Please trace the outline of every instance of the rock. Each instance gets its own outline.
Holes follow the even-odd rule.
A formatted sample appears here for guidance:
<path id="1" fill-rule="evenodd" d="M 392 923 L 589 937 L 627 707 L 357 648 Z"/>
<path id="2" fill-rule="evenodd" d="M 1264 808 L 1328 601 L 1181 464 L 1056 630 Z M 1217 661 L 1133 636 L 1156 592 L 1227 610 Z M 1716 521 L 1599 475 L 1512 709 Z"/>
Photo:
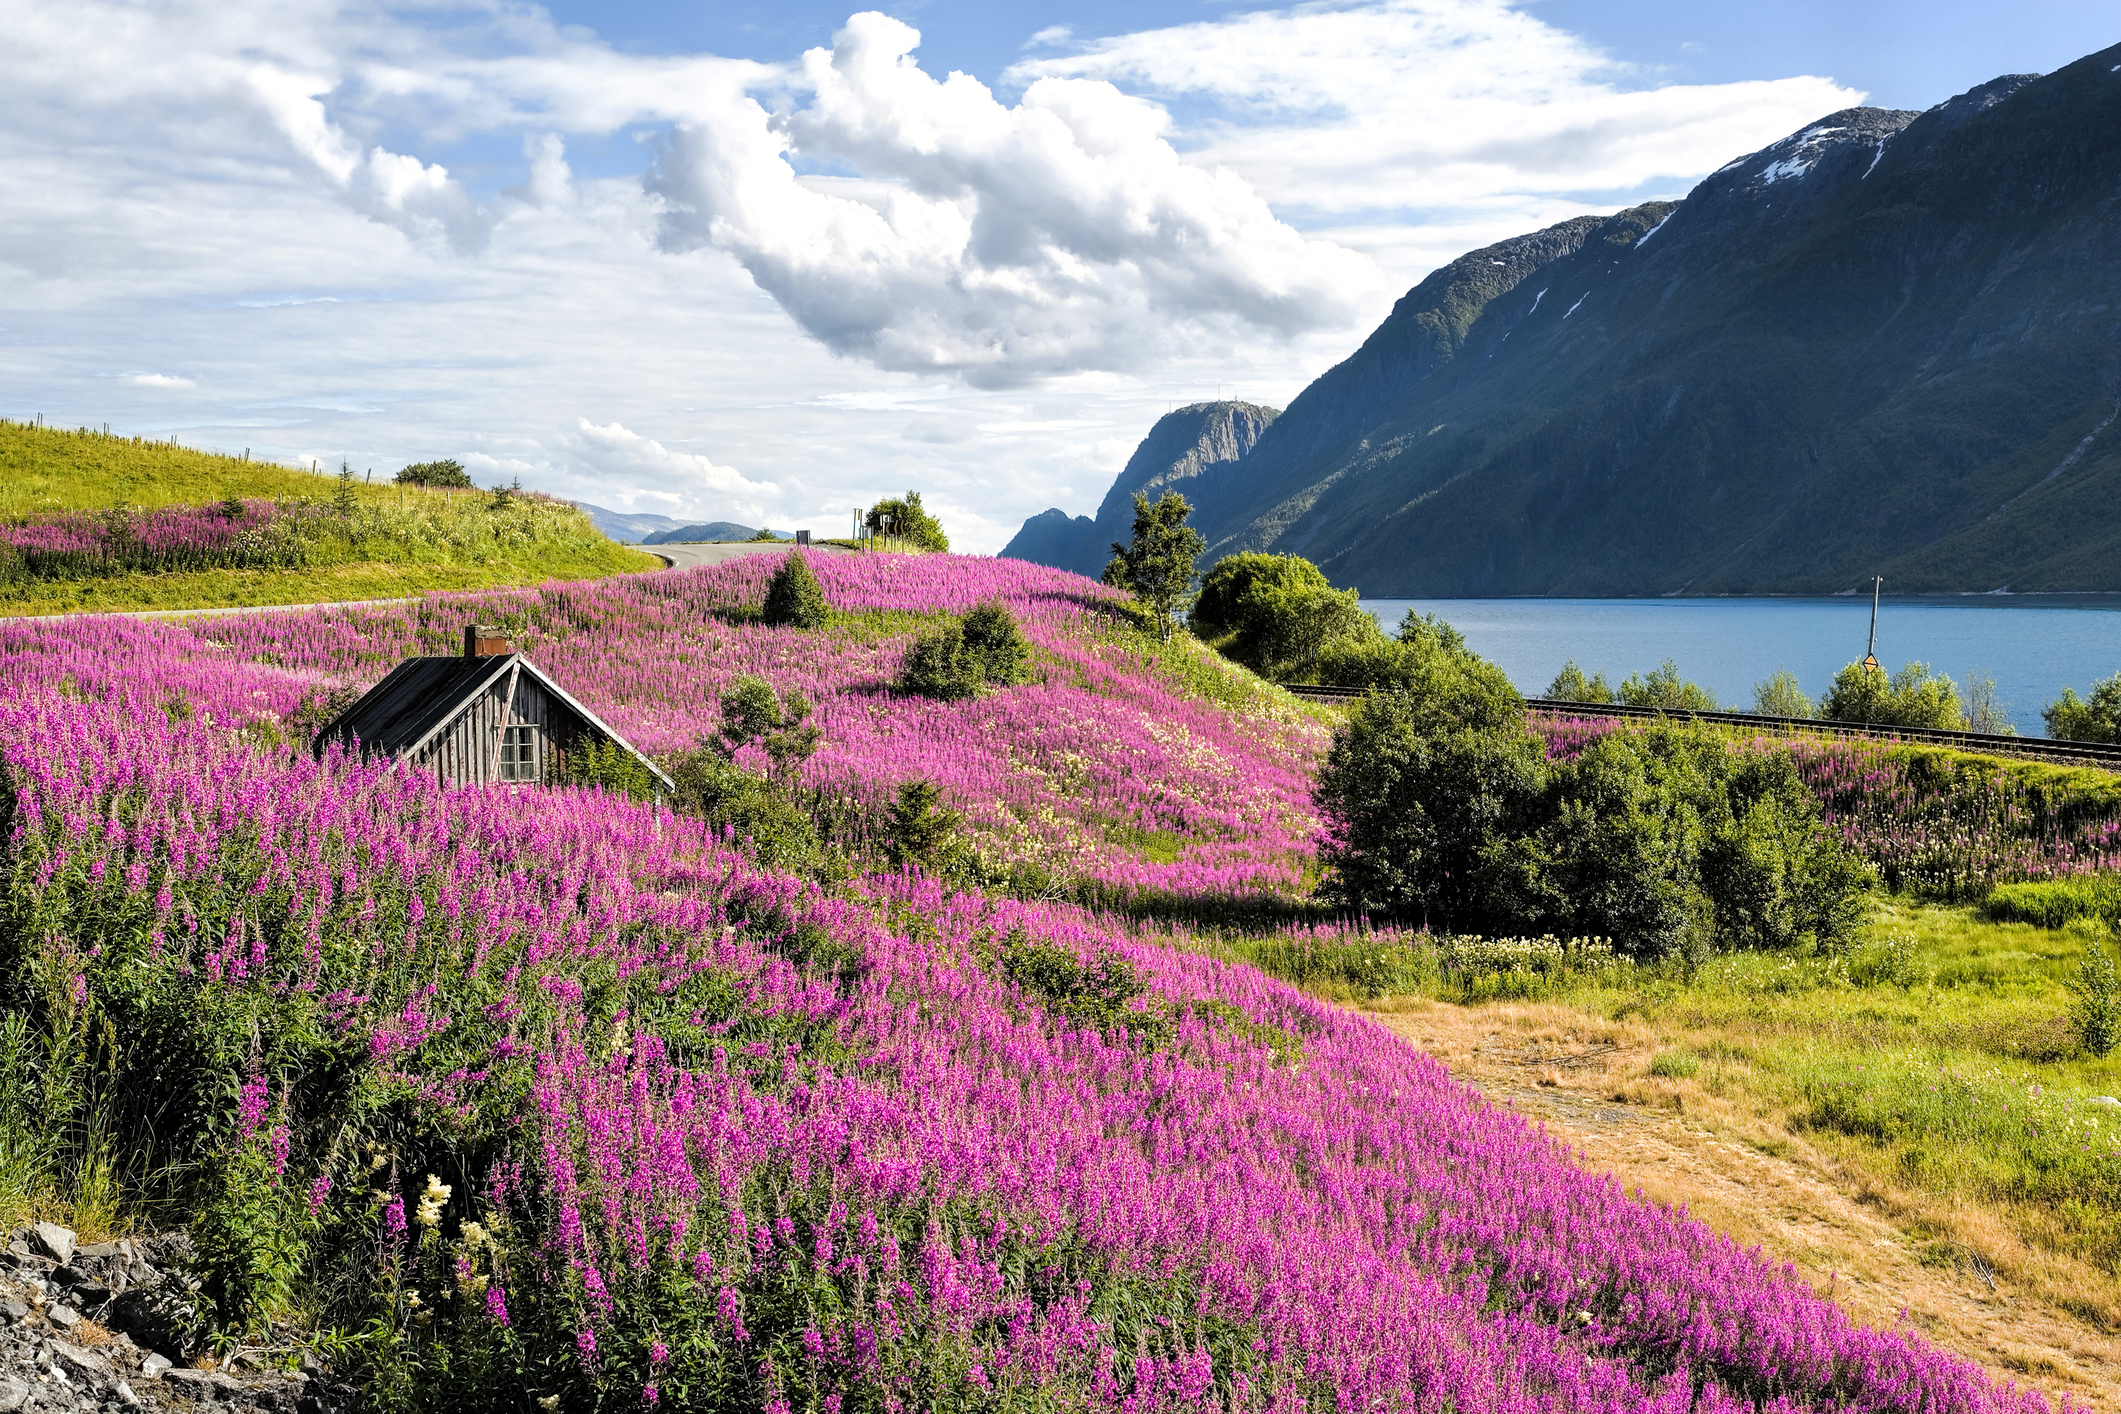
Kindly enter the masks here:
<path id="1" fill-rule="evenodd" d="M 2096 1105 L 2121 1107 L 2121 1099 L 2113 1096 L 2098 1096 L 2090 1098 L 2089 1103 Z"/>
<path id="2" fill-rule="evenodd" d="M 71 1329 L 81 1321 L 82 1317 L 76 1312 L 65 1306 L 55 1305 L 46 1311 L 46 1319 L 54 1326 L 63 1330 Z"/>
<path id="3" fill-rule="evenodd" d="M 31 1256 L 31 1249 L 23 1233 L 18 1232 L 10 1234 L 5 1247 L 6 1252 L 12 1255 L 23 1256 Z"/>
<path id="4" fill-rule="evenodd" d="M 0 1414 L 9 1414 L 24 1407 L 30 1399 L 31 1387 L 27 1382 L 13 1375 L 0 1375 Z"/>
<path id="5" fill-rule="evenodd" d="M 205 1371 L 179 1367 L 169 1369 L 162 1377 L 165 1383 L 185 1390 L 195 1397 L 209 1397 L 215 1383 L 213 1375 Z"/>
<path id="6" fill-rule="evenodd" d="M 162 1354 L 150 1352 L 141 1363 L 141 1372 L 147 1379 L 158 1379 L 166 1372 L 173 1368 L 173 1362 Z"/>
<path id="7" fill-rule="evenodd" d="M 71 1230 L 48 1222 L 40 1222 L 33 1225 L 30 1231 L 32 1243 L 63 1266 L 73 1257 L 75 1233 Z"/>
<path id="8" fill-rule="evenodd" d="M 166 1279 L 147 1285 L 133 1287 L 114 1300 L 109 1317 L 110 1324 L 131 1336 L 134 1340 L 179 1362 L 189 1359 L 197 1351 L 204 1322 L 199 1317 L 196 1299 L 177 1281 Z"/>
<path id="9" fill-rule="evenodd" d="M 75 1257 L 104 1258 L 129 1255 L 124 1250 L 125 1244 L 118 1242 L 105 1242 L 78 1246 L 75 1250 Z"/>
<path id="10" fill-rule="evenodd" d="M 62 1340 L 54 1339 L 49 1342 L 55 1357 L 67 1367 L 80 1373 L 111 1377 L 116 1373 L 107 1359 L 95 1352 Z"/>
<path id="11" fill-rule="evenodd" d="M 127 1405 L 138 1406 L 142 1402 L 126 1381 L 120 1380 L 115 1387 L 115 1392 L 119 1400 Z"/>
<path id="12" fill-rule="evenodd" d="M 6 1319 L 12 1322 L 19 1322 L 29 1314 L 30 1308 L 25 1304 L 12 1298 L 0 1299 L 0 1315 L 4 1315 Z"/>

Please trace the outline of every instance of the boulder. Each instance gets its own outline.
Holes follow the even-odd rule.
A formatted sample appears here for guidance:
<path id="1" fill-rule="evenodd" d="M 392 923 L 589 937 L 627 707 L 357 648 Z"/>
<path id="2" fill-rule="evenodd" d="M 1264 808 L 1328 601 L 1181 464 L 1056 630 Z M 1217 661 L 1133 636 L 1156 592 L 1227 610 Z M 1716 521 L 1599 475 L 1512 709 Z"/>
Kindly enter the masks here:
<path id="1" fill-rule="evenodd" d="M 75 1231 L 47 1222 L 38 1222 L 29 1230 L 32 1244 L 63 1266 L 71 1260 L 75 1250 Z"/>

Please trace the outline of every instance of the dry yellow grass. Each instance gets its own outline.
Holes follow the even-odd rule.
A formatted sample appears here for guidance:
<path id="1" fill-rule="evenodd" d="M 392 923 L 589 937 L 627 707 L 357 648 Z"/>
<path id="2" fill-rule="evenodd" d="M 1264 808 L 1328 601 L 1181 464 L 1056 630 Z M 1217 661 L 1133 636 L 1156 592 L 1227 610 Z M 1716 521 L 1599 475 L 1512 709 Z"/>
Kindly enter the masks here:
<path id="1" fill-rule="evenodd" d="M 1598 1168 L 1654 1201 L 1677 1205 L 1735 1240 L 1787 1262 L 1861 1321 L 1882 1326 L 1906 1317 L 1934 1342 L 1980 1362 L 1997 1375 L 2107 1409 L 2121 1410 L 2121 1311 L 2105 1274 L 2025 1244 L 2014 1219 L 1990 1209 L 1903 1192 L 1746 1102 L 1733 1059 L 1706 1059 L 1693 1077 L 1652 1076 L 1650 1061 L 1683 1037 L 1657 1034 L 1637 1017 L 1618 1021 L 1551 1002 L 1470 1006 L 1408 998 L 1372 1012 L 1389 1029 L 1447 1062 L 1453 1074 L 1536 1121 Z"/>

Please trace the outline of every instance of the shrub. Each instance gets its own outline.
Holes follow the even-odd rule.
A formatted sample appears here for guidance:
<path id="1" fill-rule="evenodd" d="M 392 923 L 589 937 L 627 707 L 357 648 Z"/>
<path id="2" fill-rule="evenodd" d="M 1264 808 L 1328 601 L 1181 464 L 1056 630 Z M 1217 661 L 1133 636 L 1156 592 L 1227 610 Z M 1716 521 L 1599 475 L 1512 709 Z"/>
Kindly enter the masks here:
<path id="1" fill-rule="evenodd" d="M 1618 688 L 1618 700 L 1629 705 L 1671 710 L 1714 711 L 1718 705 L 1713 693 L 1698 684 L 1680 678 L 1673 660 L 1667 659 L 1656 669 L 1641 678 L 1631 674 Z"/>
<path id="2" fill-rule="evenodd" d="M 1982 905 L 1987 916 L 2002 921 L 2018 921 L 2057 929 L 2078 918 L 2121 923 L 2121 875 L 2104 873 L 2059 879 L 2003 884 L 1992 889 Z"/>
<path id="3" fill-rule="evenodd" d="M 968 611 L 962 620 L 962 641 L 964 654 L 974 663 L 982 681 L 995 686 L 1015 685 L 1027 680 L 1025 661 L 1030 649 L 1013 614 L 999 599 L 987 599 Z"/>
<path id="4" fill-rule="evenodd" d="M 909 490 L 903 498 L 888 498 L 879 502 L 867 513 L 865 524 L 872 533 L 890 535 L 909 540 L 921 550 L 933 553 L 948 553 L 948 538 L 936 518 L 924 510 L 920 493 Z"/>
<path id="5" fill-rule="evenodd" d="M 1809 718 L 1815 715 L 1815 705 L 1802 690 L 1796 675 L 1783 667 L 1770 677 L 1755 686 L 1753 696 L 1753 711 L 1760 715 L 1791 718 Z"/>
<path id="6" fill-rule="evenodd" d="M 2095 1057 L 2106 1057 L 2121 1037 L 2121 983 L 2117 983 L 2115 964 L 2104 946 L 2095 942 L 2089 946 L 2071 986 L 2074 997 L 2071 1013 L 2084 1048 Z"/>
<path id="7" fill-rule="evenodd" d="M 1967 725 L 1955 683 L 1948 677 L 1933 675 L 1927 664 L 1910 661 L 1889 678 L 1881 672 L 1866 669 L 1861 663 L 1851 663 L 1838 673 L 1818 706 L 1820 718 L 1908 729 L 1965 730 Z"/>
<path id="8" fill-rule="evenodd" d="M 449 489 L 470 489 L 473 485 L 472 479 L 462 465 L 453 458 L 407 465 L 394 478 L 397 484 Z"/>
<path id="9" fill-rule="evenodd" d="M 814 877 L 833 872 L 832 863 L 810 813 L 800 808 L 784 785 L 735 767 L 716 747 L 708 746 L 665 759 L 662 764 L 675 783 L 673 810 L 704 820 L 748 847 L 746 852 L 766 867 Z"/>
<path id="10" fill-rule="evenodd" d="M 1522 812 L 1541 784 L 1543 749 L 1524 725 L 1520 699 L 1497 668 L 1469 655 L 1402 649 L 1411 670 L 1407 686 L 1371 692 L 1336 734 L 1316 786 L 1315 800 L 1330 829 L 1320 857 L 1331 870 L 1323 889 L 1329 901 L 1470 931 L 1482 931 L 1489 894 L 1483 883 L 1484 854 L 1492 840 L 1515 832 Z"/>
<path id="11" fill-rule="evenodd" d="M 941 790 L 932 780 L 918 779 L 904 782 L 899 787 L 889 815 L 888 849 L 890 861 L 895 868 L 915 868 L 940 877 L 952 877 L 962 868 L 965 848 L 959 834 L 963 816 L 943 806 Z"/>
<path id="12" fill-rule="evenodd" d="M 785 696 L 777 695 L 769 682 L 755 676 L 739 674 L 720 701 L 721 721 L 714 747 L 725 761 L 733 763 L 741 750 L 753 746 L 768 755 L 774 777 L 785 779 L 814 752 L 820 738 L 820 728 L 808 721 L 813 708 L 804 694 L 791 689 Z"/>
<path id="13" fill-rule="evenodd" d="M 976 696 L 984 682 L 979 660 L 966 649 L 963 621 L 953 618 L 934 629 L 917 636 L 908 647 L 896 684 L 902 692 L 942 700 L 960 700 Z"/>
<path id="14" fill-rule="evenodd" d="M 2042 709 L 2050 738 L 2100 743 L 2121 743 L 2121 672 L 2095 683 L 2088 700 L 2080 700 L 2071 688 L 2065 687 L 2059 700 Z"/>
<path id="15" fill-rule="evenodd" d="M 1602 673 L 1586 678 L 1578 664 L 1572 659 L 1567 661 L 1549 685 L 1544 695 L 1550 700 L 1599 704 L 1611 703 L 1616 700 L 1616 695 Z"/>
<path id="16" fill-rule="evenodd" d="M 792 551 L 786 555 L 769 580 L 763 604 L 763 619 L 766 624 L 809 630 L 821 628 L 827 620 L 829 610 L 821 588 L 801 551 Z"/>
<path id="17" fill-rule="evenodd" d="M 1194 634 L 1214 643 L 1225 655 L 1267 677 L 1298 677 L 1315 668 L 1321 651 L 1338 639 L 1383 642 L 1374 619 L 1358 605 L 1355 591 L 1337 591 L 1315 566 L 1298 556 L 1246 553 L 1225 558 L 1212 568 L 1188 617 Z"/>

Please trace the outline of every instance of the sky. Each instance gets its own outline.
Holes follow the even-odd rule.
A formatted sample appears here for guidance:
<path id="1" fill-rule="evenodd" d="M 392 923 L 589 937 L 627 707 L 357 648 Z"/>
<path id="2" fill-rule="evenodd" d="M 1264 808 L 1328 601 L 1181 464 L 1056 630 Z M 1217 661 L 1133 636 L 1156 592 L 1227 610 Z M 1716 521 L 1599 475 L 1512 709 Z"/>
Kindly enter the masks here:
<path id="1" fill-rule="evenodd" d="M 2121 37 L 2111 3 L 1842 0 L 1319 0 L 1284 6 L 1171 0 L 916 0 L 881 12 L 806 0 L 620 3 L 0 0 L 0 380 L 0 413 L 388 477 L 406 463 L 454 455 L 486 485 L 506 481 L 615 509 L 832 533 L 879 496 L 920 489 L 962 550 L 991 553 L 1043 508 L 1088 514 L 1155 418 L 1181 404 L 1226 396 L 1280 406 L 1353 348 L 1423 274 L 1469 249 L 1574 216 L 1682 194 L 1703 175 L 1846 105 L 1925 108 L 2000 73 L 2049 71 Z"/>

